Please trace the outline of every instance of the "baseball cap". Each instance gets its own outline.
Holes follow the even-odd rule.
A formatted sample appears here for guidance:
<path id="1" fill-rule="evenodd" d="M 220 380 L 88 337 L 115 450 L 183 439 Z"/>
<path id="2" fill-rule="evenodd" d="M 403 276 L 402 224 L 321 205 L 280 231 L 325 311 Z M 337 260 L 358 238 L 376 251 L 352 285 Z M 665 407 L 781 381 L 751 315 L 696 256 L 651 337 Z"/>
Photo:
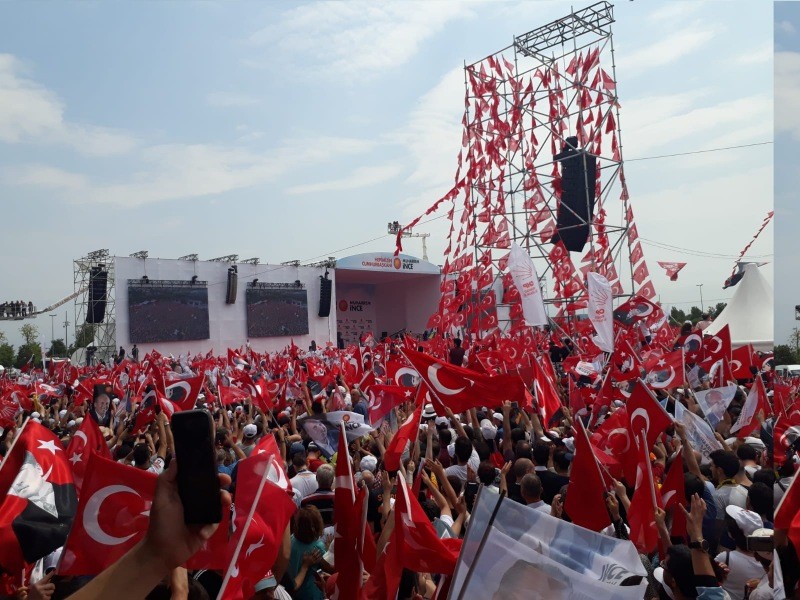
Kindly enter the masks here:
<path id="1" fill-rule="evenodd" d="M 32 412 L 30 416 L 35 419 L 40 418 L 41 416 L 39 412 L 35 411 L 33 412 Z"/>
<path id="2" fill-rule="evenodd" d="M 664 583 L 664 571 L 663 567 L 657 567 L 653 573 L 654 577 L 661 585 L 665 591 L 668 597 L 674 599 L 673 593 L 670 587 Z"/>
<path id="3" fill-rule="evenodd" d="M 71 428 L 77 425 L 75 420 L 70 420 L 67 424 L 67 428 Z"/>
<path id="4" fill-rule="evenodd" d="M 67 410 L 65 409 L 61 409 L 59 412 L 59 417 L 63 418 L 67 414 Z"/>
<path id="5" fill-rule="evenodd" d="M 502 422 L 503 420 L 503 414 L 499 412 L 495 412 L 492 414 L 492 418 L 498 420 Z"/>
<path id="6" fill-rule="evenodd" d="M 422 413 L 422 419 L 431 419 L 436 417 L 436 414 L 432 404 L 426 404 Z"/>
<path id="7" fill-rule="evenodd" d="M 365 470 L 375 472 L 377 465 L 377 459 L 371 455 L 367 455 L 362 458 L 360 462 L 360 470 L 364 471 Z"/>
<path id="8" fill-rule="evenodd" d="M 78 417 L 75 421 L 77 425 L 78 425 L 82 424 L 83 420 L 83 417 Z"/>
<path id="9" fill-rule="evenodd" d="M 297 453 L 301 452 L 305 452 L 305 448 L 302 442 L 294 442 L 291 446 L 289 452 L 289 457 L 290 457 Z"/>
<path id="10" fill-rule="evenodd" d="M 763 522 L 760 516 L 755 512 L 747 510 L 735 505 L 727 505 L 726 512 L 736 523 L 743 532 L 745 536 L 750 536 L 757 530 L 763 528 Z"/>
<path id="11" fill-rule="evenodd" d="M 311 441 L 306 448 L 307 452 L 319 452 L 320 450 L 318 446 L 315 442 Z"/>
<path id="12" fill-rule="evenodd" d="M 261 579 L 255 586 L 255 591 L 257 592 L 270 589 L 277 587 L 278 584 L 271 570 L 269 570 L 265 578 Z"/>
<path id="13" fill-rule="evenodd" d="M 435 424 L 436 426 L 449 424 L 449 419 L 444 416 L 440 416 L 435 418 Z"/>
<path id="14" fill-rule="evenodd" d="M 251 438 L 256 436 L 258 430 L 255 424 L 248 424 L 244 426 L 243 431 L 244 437 Z"/>

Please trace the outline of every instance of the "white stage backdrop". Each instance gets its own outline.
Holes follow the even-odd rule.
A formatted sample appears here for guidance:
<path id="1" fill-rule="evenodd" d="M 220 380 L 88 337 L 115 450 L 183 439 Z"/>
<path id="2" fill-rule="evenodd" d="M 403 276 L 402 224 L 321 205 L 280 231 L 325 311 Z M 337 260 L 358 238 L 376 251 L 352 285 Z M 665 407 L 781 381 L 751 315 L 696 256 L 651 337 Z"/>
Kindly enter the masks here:
<path id="1" fill-rule="evenodd" d="M 116 345 L 130 349 L 129 324 L 128 279 L 140 279 L 145 275 L 151 280 L 179 280 L 188 281 L 195 275 L 208 283 L 209 339 L 201 340 L 139 344 L 140 357 L 153 348 L 162 353 L 180 354 L 206 352 L 212 348 L 216 354 L 224 353 L 228 347 L 235 348 L 241 346 L 247 341 L 246 286 L 256 278 L 263 283 L 292 283 L 299 279 L 306 287 L 308 305 L 308 334 L 289 337 L 250 338 L 251 347 L 259 352 L 278 350 L 288 345 L 292 339 L 300 348 L 308 348 L 312 340 L 323 347 L 326 342 L 336 340 L 336 291 L 334 270 L 329 270 L 329 277 L 333 281 L 330 317 L 322 318 L 317 316 L 319 306 L 320 276 L 324 274 L 324 268 L 238 264 L 238 283 L 236 303 L 229 305 L 225 303 L 229 262 L 195 262 L 170 259 L 141 259 L 126 257 L 115 257 L 116 302 L 115 306 L 116 330 Z"/>

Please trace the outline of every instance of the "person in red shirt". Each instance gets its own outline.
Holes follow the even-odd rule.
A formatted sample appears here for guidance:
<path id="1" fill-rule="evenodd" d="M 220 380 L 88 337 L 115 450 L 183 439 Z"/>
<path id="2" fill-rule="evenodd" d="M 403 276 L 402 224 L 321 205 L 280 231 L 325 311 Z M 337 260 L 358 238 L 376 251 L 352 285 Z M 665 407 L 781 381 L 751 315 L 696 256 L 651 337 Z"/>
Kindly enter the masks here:
<path id="1" fill-rule="evenodd" d="M 322 456 L 321 451 L 317 445 L 312 440 L 307 447 L 307 462 L 309 470 L 315 473 L 320 466 L 327 463 Z"/>

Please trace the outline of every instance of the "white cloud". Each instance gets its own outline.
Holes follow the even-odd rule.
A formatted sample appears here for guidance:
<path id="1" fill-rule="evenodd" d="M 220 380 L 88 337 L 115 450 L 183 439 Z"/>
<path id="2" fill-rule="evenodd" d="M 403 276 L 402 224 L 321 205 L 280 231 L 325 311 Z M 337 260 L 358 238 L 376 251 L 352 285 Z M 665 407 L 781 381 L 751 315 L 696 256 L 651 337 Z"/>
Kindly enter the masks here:
<path id="1" fill-rule="evenodd" d="M 688 17 L 697 12 L 704 5 L 700 2 L 696 2 L 685 1 L 681 2 L 666 2 L 649 14 L 648 19 L 653 22 L 674 21 L 683 21 Z"/>
<path id="2" fill-rule="evenodd" d="M 693 149 L 710 148 L 709 142 L 697 136 L 713 134 L 723 142 L 722 136 L 727 136 L 727 141 L 739 143 L 746 141 L 764 141 L 772 138 L 772 99 L 766 94 L 753 95 L 721 102 L 708 103 L 709 89 L 677 94 L 638 98 L 624 103 L 622 111 L 622 124 L 625 131 L 626 156 L 630 158 L 645 156 L 655 148 L 662 148 L 678 140 L 695 137 Z"/>
<path id="3" fill-rule="evenodd" d="M 648 45 L 638 49 L 633 49 L 627 53 L 621 51 L 618 55 L 619 73 L 627 76 L 673 63 L 686 56 L 692 55 L 721 33 L 721 27 L 714 25 L 695 23 L 686 26 Z"/>
<path id="4" fill-rule="evenodd" d="M 31 143 L 69 146 L 81 153 L 94 156 L 103 156 L 123 154 L 132 150 L 139 143 L 133 136 L 108 128 L 72 122 L 65 117 L 64 107 L 57 95 L 35 81 L 25 76 L 23 66 L 17 58 L 9 54 L 0 54 L 0 142 L 11 143 Z"/>
<path id="5" fill-rule="evenodd" d="M 293 170 L 312 170 L 319 164 L 344 155 L 363 154 L 374 147 L 374 142 L 350 138 L 319 137 L 295 139 L 269 152 L 257 153 L 240 148 L 208 144 L 165 144 L 146 147 L 139 152 L 140 168 L 118 182 L 106 182 L 91 179 L 87 176 L 39 165 L 32 165 L 5 169 L 4 178 L 11 184 L 61 190 L 65 199 L 78 203 L 92 203 L 131 207 L 173 200 L 211 196 L 270 182 L 279 182 L 284 174 Z"/>
<path id="6" fill-rule="evenodd" d="M 350 174 L 342 178 L 328 181 L 300 185 L 287 188 L 286 192 L 290 194 L 304 194 L 359 189 L 369 187 L 395 178 L 403 170 L 400 165 L 390 164 L 381 166 L 359 167 Z"/>
<path id="7" fill-rule="evenodd" d="M 303 75 L 315 77 L 321 75 L 331 78 L 361 79 L 404 64 L 416 55 L 423 43 L 441 31 L 448 22 L 475 16 L 469 6 L 477 3 L 445 1 L 425 2 L 350 1 L 346 2 L 316 2 L 297 6 L 283 13 L 280 20 L 252 34 L 249 40 L 254 46 L 270 46 L 269 60 L 260 61 L 256 56 L 247 60 L 250 65 L 276 62 L 274 51 L 278 50 L 284 56 L 283 60 L 303 62 Z"/>
<path id="8" fill-rule="evenodd" d="M 784 33 L 789 34 L 793 34 L 797 31 L 794 26 L 790 21 L 786 20 L 782 20 L 776 24 L 776 28 Z"/>
<path id="9" fill-rule="evenodd" d="M 775 57 L 774 79 L 775 109 L 775 133 L 789 133 L 796 139 L 800 140 L 800 113 L 797 109 L 800 104 L 800 53 L 794 52 L 776 52 Z"/>
<path id="10" fill-rule="evenodd" d="M 731 60 L 738 65 L 746 66 L 748 65 L 764 63 L 772 60 L 774 53 L 774 45 L 771 41 L 764 43 L 761 47 L 756 48 L 733 57 Z"/>
<path id="11" fill-rule="evenodd" d="M 251 106 L 259 103 L 258 98 L 245 94 L 234 92 L 224 92 L 218 91 L 209 93 L 206 97 L 206 101 L 209 106 L 222 108 L 229 107 L 240 107 Z"/>

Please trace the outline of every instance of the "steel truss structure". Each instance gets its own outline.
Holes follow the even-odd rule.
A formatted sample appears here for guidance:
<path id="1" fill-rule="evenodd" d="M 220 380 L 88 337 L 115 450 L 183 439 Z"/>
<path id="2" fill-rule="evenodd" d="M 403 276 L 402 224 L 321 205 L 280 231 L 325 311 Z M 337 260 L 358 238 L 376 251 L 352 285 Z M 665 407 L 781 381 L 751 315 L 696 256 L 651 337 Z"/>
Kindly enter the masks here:
<path id="1" fill-rule="evenodd" d="M 85 256 L 73 261 L 75 302 L 74 303 L 74 324 L 76 337 L 83 326 L 93 327 L 94 343 L 97 350 L 94 356 L 96 360 L 101 359 L 108 363 L 116 353 L 115 293 L 115 277 L 114 260 L 107 249 L 90 252 Z M 93 268 L 101 268 L 107 271 L 106 300 L 105 316 L 102 322 L 91 325 L 86 323 L 87 316 L 89 311 L 90 277 Z"/>
<path id="2" fill-rule="evenodd" d="M 481 337 L 498 329 L 503 332 L 525 327 L 518 295 L 508 274 L 507 261 L 511 243 L 519 244 L 532 257 L 542 286 L 542 295 L 555 317 L 565 317 L 584 305 L 586 299 L 585 274 L 591 270 L 607 277 L 617 298 L 637 292 L 649 298 L 655 295 L 638 241 L 625 183 L 612 32 L 613 6 L 604 0 L 514 38 L 514 44 L 464 68 L 465 96 L 464 130 L 455 188 L 440 201 L 452 201 L 443 293 L 437 326 L 466 328 Z M 586 181 L 586 200 L 593 208 L 591 219 L 576 217 L 590 230 L 583 256 L 553 243 L 562 188 L 559 155 L 568 145 L 572 146 L 596 159 L 596 181 Z"/>

